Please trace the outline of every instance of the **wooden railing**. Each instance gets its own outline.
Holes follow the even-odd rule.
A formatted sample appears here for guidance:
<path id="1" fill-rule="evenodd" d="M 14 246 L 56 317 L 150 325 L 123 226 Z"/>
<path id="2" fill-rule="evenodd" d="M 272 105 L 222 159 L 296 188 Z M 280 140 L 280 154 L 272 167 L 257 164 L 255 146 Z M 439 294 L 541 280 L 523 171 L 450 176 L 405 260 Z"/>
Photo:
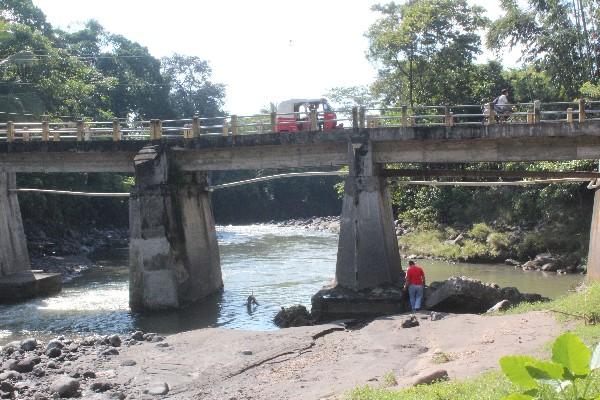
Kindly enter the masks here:
<path id="1" fill-rule="evenodd" d="M 134 120 L 114 119 L 110 121 L 51 121 L 45 116 L 41 122 L 12 122 L 0 123 L 0 141 L 57 141 L 66 140 L 83 141 L 158 140 L 171 137 L 195 138 L 201 135 L 235 135 L 270 133 L 279 131 L 287 125 L 295 125 L 302 130 L 317 131 L 326 123 L 333 123 L 340 129 L 355 129 L 387 127 L 447 126 L 509 124 L 569 123 L 584 123 L 589 120 L 600 120 L 600 101 L 586 101 L 581 99 L 573 102 L 555 102 L 543 103 L 539 101 L 506 105 L 512 109 L 509 113 L 498 115 L 493 104 L 481 105 L 477 104 L 440 106 L 403 106 L 395 108 L 374 108 L 354 107 L 351 112 L 336 110 L 337 118 L 325 120 L 324 114 L 316 111 L 290 114 L 281 114 L 233 115 L 221 117 L 195 117 L 187 119 L 167 120 Z M 293 115 L 297 121 L 286 122 L 278 120 L 280 116 L 289 117 Z"/>

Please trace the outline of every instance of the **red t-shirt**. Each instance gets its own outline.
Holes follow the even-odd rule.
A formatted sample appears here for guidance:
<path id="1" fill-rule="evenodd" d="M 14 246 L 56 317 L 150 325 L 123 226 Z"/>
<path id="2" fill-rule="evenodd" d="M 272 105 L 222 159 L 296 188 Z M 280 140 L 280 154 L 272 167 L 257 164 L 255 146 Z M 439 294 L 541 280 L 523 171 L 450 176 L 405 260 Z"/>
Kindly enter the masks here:
<path id="1" fill-rule="evenodd" d="M 406 278 L 407 282 L 411 285 L 423 285 L 424 283 L 424 272 L 422 268 L 416 265 L 415 265 L 408 267 L 406 274 Z"/>

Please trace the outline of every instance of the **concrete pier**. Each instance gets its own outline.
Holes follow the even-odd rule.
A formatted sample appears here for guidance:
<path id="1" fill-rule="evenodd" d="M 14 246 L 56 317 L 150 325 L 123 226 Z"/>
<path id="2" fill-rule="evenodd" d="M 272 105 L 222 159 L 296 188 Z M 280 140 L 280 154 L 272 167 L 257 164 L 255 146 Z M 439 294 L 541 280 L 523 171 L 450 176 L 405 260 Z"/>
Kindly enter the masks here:
<path id="1" fill-rule="evenodd" d="M 209 195 L 206 191 L 206 175 L 202 173 L 181 173 L 170 166 L 167 152 L 161 146 L 147 146 L 134 158 L 136 182 L 130 200 L 130 308 L 135 311 L 177 308 L 199 300 L 223 288 L 215 226 L 211 208 Z"/>
<path id="2" fill-rule="evenodd" d="M 8 172 L 0 172 L 0 277 L 18 273 L 22 273 L 30 270 L 30 263 L 19 204 L 16 192 L 11 192 L 10 189 L 16 189 L 16 174 Z"/>
<path id="3" fill-rule="evenodd" d="M 589 280 L 593 280 L 600 281 L 600 189 L 596 189 L 595 193 L 592 220 L 591 224 L 589 248 L 587 268 L 587 276 Z"/>
<path id="4" fill-rule="evenodd" d="M 401 273 L 400 258 L 389 193 L 386 180 L 378 175 L 379 166 L 374 163 L 371 143 L 358 145 L 349 143 L 349 174 L 345 183 L 336 269 L 336 284 L 346 288 L 357 290 L 376 287 L 397 282 Z"/>

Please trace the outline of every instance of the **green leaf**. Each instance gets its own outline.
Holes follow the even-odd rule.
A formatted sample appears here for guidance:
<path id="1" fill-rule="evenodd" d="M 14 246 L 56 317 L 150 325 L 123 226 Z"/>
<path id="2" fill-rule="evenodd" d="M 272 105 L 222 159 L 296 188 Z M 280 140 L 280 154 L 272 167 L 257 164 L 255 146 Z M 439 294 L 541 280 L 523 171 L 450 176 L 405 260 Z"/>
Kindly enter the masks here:
<path id="1" fill-rule="evenodd" d="M 564 367 L 560 364 L 552 362 L 543 361 L 535 360 L 525 367 L 532 378 L 540 380 L 560 380 L 564 378 Z"/>
<path id="2" fill-rule="evenodd" d="M 540 379 L 537 381 L 541 384 L 543 384 L 551 386 L 556 392 L 560 392 L 565 390 L 568 386 L 572 384 L 572 381 L 568 380 L 562 380 L 544 379 Z"/>
<path id="3" fill-rule="evenodd" d="M 524 394 L 516 393 L 512 393 L 514 394 L 511 394 L 502 398 L 502 400 L 532 400 L 535 398 L 534 397 Z"/>
<path id="4" fill-rule="evenodd" d="M 561 364 L 568 369 L 572 375 L 586 376 L 590 371 L 590 367 L 591 351 L 577 336 L 571 333 L 565 333 L 557 338 L 553 345 L 552 354 L 552 361 Z"/>
<path id="5" fill-rule="evenodd" d="M 600 342 L 596 347 L 593 353 L 590 363 L 590 369 L 593 370 L 600 368 Z"/>
<path id="6" fill-rule="evenodd" d="M 500 365 L 502 370 L 511 382 L 525 389 L 534 389 L 540 386 L 533 377 L 529 373 L 526 367 L 529 366 L 534 365 L 538 360 L 528 356 L 507 356 L 500 359 Z"/>

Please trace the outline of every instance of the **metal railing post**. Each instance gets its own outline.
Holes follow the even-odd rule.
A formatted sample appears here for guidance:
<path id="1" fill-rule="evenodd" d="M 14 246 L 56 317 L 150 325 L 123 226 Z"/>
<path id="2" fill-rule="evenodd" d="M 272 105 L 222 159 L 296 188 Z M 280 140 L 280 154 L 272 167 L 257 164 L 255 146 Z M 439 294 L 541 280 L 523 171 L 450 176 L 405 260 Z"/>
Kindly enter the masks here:
<path id="1" fill-rule="evenodd" d="M 573 122 L 573 108 L 569 107 L 568 109 L 567 107 L 567 113 L 566 115 L 567 123 L 572 124 Z"/>

